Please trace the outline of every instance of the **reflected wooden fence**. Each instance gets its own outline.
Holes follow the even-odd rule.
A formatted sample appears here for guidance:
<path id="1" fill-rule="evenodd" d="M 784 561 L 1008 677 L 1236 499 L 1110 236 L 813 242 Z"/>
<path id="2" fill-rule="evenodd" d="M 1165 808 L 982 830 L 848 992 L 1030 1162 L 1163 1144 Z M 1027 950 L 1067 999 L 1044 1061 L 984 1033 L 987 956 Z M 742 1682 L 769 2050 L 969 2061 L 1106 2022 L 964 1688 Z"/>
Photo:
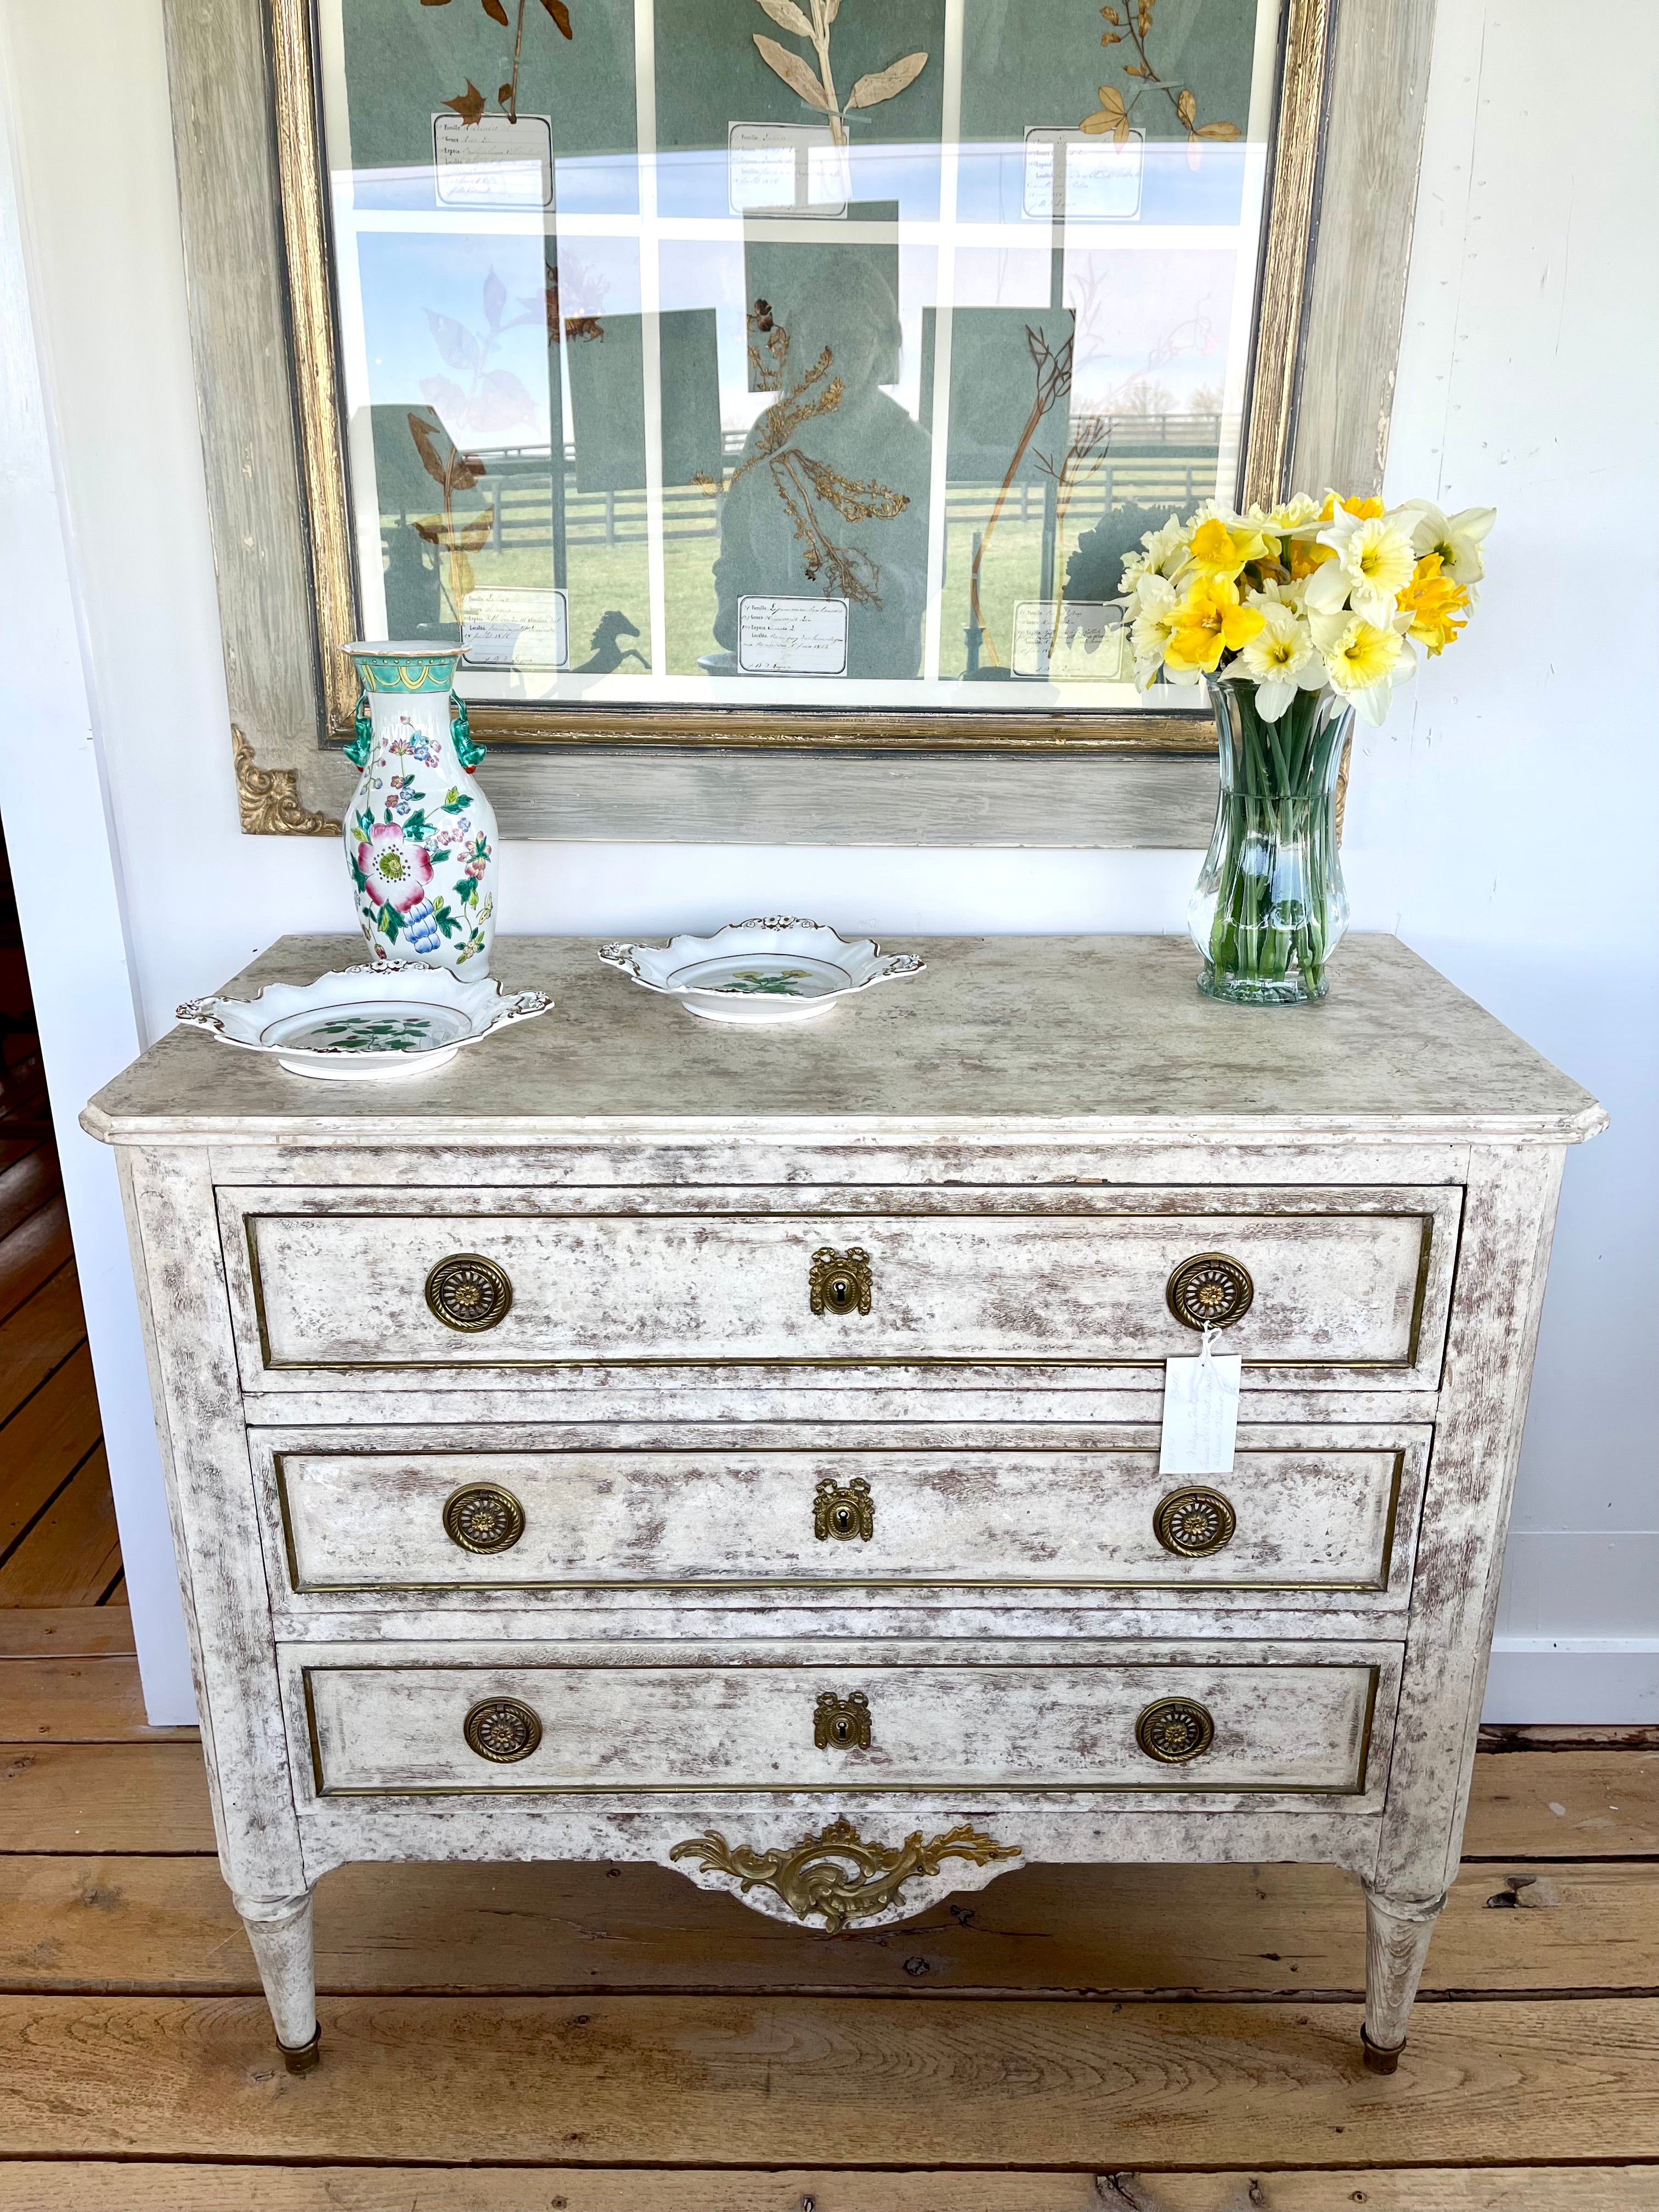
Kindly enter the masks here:
<path id="1" fill-rule="evenodd" d="M 1152 416 L 1115 418 L 1109 425 L 1107 455 L 1085 475 L 1069 505 L 1070 526 L 1079 528 L 1120 504 L 1187 508 L 1214 493 L 1220 425 L 1215 416 Z M 495 551 L 538 549 L 552 544 L 553 483 L 546 447 L 481 453 L 488 473 L 477 489 L 493 505 L 495 521 L 488 545 Z M 643 544 L 647 538 L 647 500 L 643 488 L 584 492 L 578 489 L 574 451 L 567 447 L 564 493 L 566 546 Z M 663 533 L 665 540 L 719 537 L 720 496 L 710 488 L 692 484 L 664 486 Z M 998 494 L 995 483 L 951 483 L 947 493 L 950 523 L 970 527 L 988 521 Z M 1046 481 L 1040 477 L 1013 486 L 1003 505 L 1003 523 L 1041 522 Z M 728 474 L 744 449 L 742 434 L 726 434 L 724 463 Z"/>

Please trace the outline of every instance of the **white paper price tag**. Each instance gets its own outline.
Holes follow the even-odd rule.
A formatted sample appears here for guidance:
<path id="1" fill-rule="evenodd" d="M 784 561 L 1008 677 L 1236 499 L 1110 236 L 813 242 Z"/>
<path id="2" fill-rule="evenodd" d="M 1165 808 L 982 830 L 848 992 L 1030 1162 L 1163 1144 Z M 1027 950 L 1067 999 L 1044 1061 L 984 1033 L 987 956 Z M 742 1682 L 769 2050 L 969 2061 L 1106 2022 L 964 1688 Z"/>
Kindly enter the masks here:
<path id="1" fill-rule="evenodd" d="M 1212 1350 L 1207 1328 L 1198 1358 L 1167 1359 L 1160 1454 L 1161 1475 L 1215 1475 L 1229 1474 L 1233 1470 L 1239 1406 L 1242 1361 L 1239 1356 L 1216 1356 Z"/>

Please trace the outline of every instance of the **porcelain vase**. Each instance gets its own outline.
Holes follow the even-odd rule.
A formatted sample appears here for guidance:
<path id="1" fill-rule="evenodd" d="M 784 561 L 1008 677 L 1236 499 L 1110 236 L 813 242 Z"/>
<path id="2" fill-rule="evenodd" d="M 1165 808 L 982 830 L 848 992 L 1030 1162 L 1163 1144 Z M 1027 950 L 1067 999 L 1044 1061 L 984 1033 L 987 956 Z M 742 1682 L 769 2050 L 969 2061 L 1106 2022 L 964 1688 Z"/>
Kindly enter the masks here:
<path id="1" fill-rule="evenodd" d="M 1219 743 L 1219 799 L 1211 847 L 1188 907 L 1189 932 L 1205 962 L 1199 988 L 1213 999 L 1255 1006 L 1312 1003 L 1328 991 L 1328 960 L 1347 927 L 1349 908 L 1340 862 L 1336 808 L 1340 769 L 1352 725 L 1352 708 L 1328 690 L 1297 691 L 1278 718 L 1261 714 L 1255 683 L 1229 673 L 1207 678 Z"/>
<path id="2" fill-rule="evenodd" d="M 423 644 L 360 643 L 347 646 L 362 686 L 356 738 L 345 750 L 362 772 L 343 829 L 360 919 L 374 961 L 411 961 L 476 979 L 488 975 L 494 934 L 497 834 L 493 808 L 472 773 L 484 751 L 467 732 L 465 705 L 452 690 L 459 653 Z"/>

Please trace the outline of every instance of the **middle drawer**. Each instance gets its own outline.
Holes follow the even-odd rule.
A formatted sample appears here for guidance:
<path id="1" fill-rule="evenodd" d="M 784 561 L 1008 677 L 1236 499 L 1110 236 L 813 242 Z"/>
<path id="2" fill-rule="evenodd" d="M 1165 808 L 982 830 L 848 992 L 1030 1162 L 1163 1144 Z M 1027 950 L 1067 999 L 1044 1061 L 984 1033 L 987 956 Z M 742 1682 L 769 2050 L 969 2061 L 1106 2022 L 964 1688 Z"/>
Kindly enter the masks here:
<path id="1" fill-rule="evenodd" d="M 1402 1594 L 1407 1588 L 1430 1431 L 1419 1425 L 1327 1429 L 1245 1429 L 1232 1472 L 1213 1478 L 1164 1477 L 1143 1432 L 1025 1449 L 752 1449 L 702 1444 L 695 1450 L 549 1449 L 482 1448 L 477 1430 L 403 1449 L 395 1432 L 366 1443 L 361 1431 L 253 1431 L 251 1439 L 265 1505 L 274 1575 L 295 1594 L 778 1585 L 1176 1588 Z"/>

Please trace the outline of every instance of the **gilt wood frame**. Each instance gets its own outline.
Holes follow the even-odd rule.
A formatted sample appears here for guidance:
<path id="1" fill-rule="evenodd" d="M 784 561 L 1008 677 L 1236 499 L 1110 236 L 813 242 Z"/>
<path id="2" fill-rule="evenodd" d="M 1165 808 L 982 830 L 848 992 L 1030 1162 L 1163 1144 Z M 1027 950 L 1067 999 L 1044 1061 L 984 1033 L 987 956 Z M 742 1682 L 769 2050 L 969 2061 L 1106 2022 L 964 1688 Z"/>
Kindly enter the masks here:
<path id="1" fill-rule="evenodd" d="M 333 340 L 332 296 L 319 152 L 312 0 L 167 0 L 166 23 L 190 309 L 241 823 L 248 834 L 332 834 L 356 778 L 340 753 L 354 706 L 350 674 L 334 647 L 357 629 Z M 1148 713 L 970 715 L 877 711 L 529 708 L 477 703 L 471 720 L 493 752 L 485 775 L 506 835 L 565 840 L 965 846 L 1202 846 L 1213 806 L 1212 731 L 1206 717 Z M 1376 489 L 1384 462 L 1419 155 L 1435 0 L 1288 0 L 1243 469 L 1245 499 L 1270 499 L 1291 482 Z"/>

